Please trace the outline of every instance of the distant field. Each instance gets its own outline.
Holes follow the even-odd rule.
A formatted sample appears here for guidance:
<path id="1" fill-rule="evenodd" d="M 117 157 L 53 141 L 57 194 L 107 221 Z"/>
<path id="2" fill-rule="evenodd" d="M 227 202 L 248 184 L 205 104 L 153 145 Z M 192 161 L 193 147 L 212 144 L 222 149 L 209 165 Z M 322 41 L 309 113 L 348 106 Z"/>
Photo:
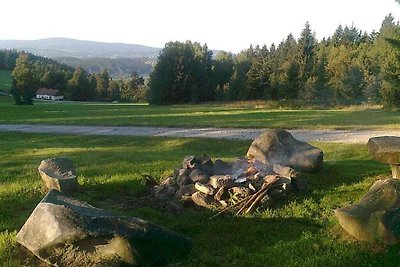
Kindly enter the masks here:
<path id="1" fill-rule="evenodd" d="M 0 69 L 0 90 L 7 91 L 10 89 L 11 89 L 12 84 L 12 80 L 11 71 L 5 70 Z"/>
<path id="2" fill-rule="evenodd" d="M 18 124 L 27 123 L 32 124 L 99 125 L 122 126 L 207 127 L 269 128 L 299 129 L 303 128 L 314 129 L 400 129 L 400 112 L 374 107 L 357 106 L 349 108 L 335 109 L 297 109 L 271 108 L 258 102 L 218 104 L 159 106 L 151 106 L 144 104 L 117 104 L 66 102 L 37 102 L 32 106 L 14 106 L 10 98 L 0 97 L 0 124 Z"/>

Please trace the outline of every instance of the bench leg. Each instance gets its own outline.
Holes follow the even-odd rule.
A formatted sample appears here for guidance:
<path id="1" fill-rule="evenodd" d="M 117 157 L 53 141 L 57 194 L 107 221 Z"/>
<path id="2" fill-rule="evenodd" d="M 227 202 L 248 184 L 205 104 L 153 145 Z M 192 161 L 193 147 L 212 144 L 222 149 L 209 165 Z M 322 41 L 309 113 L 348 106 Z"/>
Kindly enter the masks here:
<path id="1" fill-rule="evenodd" d="M 400 179 L 400 165 L 390 165 L 390 166 L 392 173 L 393 178 Z"/>

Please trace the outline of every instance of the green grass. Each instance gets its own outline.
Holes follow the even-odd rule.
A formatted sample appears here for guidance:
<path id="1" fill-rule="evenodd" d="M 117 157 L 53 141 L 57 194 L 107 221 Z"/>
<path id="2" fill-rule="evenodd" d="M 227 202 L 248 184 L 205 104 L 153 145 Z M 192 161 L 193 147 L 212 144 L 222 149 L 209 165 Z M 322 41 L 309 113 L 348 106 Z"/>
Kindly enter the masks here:
<path id="1" fill-rule="evenodd" d="M 388 167 L 371 160 L 365 145 L 354 145 L 313 143 L 325 151 L 325 165 L 321 172 L 313 174 L 302 173 L 301 178 L 311 186 L 312 192 L 292 197 L 287 201 L 267 210 L 257 212 L 250 216 L 235 218 L 230 215 L 221 216 L 211 221 L 207 218 L 213 213 L 203 209 L 189 208 L 179 215 L 164 212 L 148 207 L 132 204 L 123 209 L 117 208 L 119 204 L 140 193 L 143 188 L 140 182 L 141 175 L 146 173 L 160 178 L 181 164 L 184 155 L 208 153 L 212 158 L 232 159 L 245 154 L 250 142 L 244 141 L 235 141 L 191 139 L 112 137 L 105 137 L 8 133 L 0 133 L 0 266 L 9 266 L 32 265 L 32 259 L 15 241 L 15 235 L 44 194 L 41 188 L 41 180 L 36 168 L 42 159 L 54 156 L 66 156 L 73 160 L 78 170 L 79 180 L 83 189 L 76 197 L 93 205 L 122 214 L 140 217 L 187 235 L 193 238 L 194 246 L 189 258 L 171 264 L 171 266 L 351 266 L 398 266 L 398 258 L 400 246 L 384 247 L 357 242 L 342 231 L 333 214 L 334 209 L 358 200 L 377 179 L 390 177 L 390 172 Z"/>
<path id="2" fill-rule="evenodd" d="M 155 106 L 131 104 L 78 103 L 71 103 L 37 102 L 32 106 L 16 106 L 12 104 L 11 99 L 0 98 L 0 124 L 20 124 L 24 123 L 37 124 L 92 125 L 131 126 L 139 126 L 220 127 L 261 128 L 278 128 L 293 129 L 298 128 L 321 129 L 400 129 L 400 121 L 399 112 L 373 107 L 358 106 L 349 108 L 333 109 L 293 109 L 273 108 L 263 105 L 257 106 L 257 102 L 234 104 L 215 104 L 191 105 Z"/>
<path id="3" fill-rule="evenodd" d="M 0 69 L 0 90 L 2 90 L 8 92 L 11 88 L 12 84 L 12 80 L 11 71 Z"/>

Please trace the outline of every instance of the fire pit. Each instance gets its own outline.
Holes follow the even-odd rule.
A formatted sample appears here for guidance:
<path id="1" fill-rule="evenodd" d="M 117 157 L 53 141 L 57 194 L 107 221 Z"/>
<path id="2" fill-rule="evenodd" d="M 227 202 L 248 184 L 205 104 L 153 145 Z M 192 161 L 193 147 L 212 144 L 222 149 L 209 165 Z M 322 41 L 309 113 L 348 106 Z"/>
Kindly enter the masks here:
<path id="1" fill-rule="evenodd" d="M 239 158 L 231 163 L 218 159 L 214 161 L 207 155 L 199 156 L 188 156 L 183 159 L 182 166 L 171 175 L 161 181 L 161 183 L 155 186 L 153 191 L 155 199 L 159 201 L 167 201 L 174 199 L 184 204 L 190 203 L 213 210 L 219 210 L 219 214 L 231 209 L 236 211 L 236 215 L 250 213 L 258 207 L 267 207 L 276 200 L 286 198 L 290 191 L 303 191 L 306 187 L 299 179 L 299 172 L 294 168 L 280 163 L 291 164 L 295 162 L 296 166 L 304 162 L 311 166 L 315 166 L 319 168 L 322 164 L 323 153 L 317 148 L 295 139 L 287 131 L 268 131 L 253 142 L 252 146 L 257 145 L 256 150 L 251 146 L 249 151 L 256 151 L 253 156 L 250 152 L 246 158 Z M 290 158 L 295 158 L 296 162 Z"/>

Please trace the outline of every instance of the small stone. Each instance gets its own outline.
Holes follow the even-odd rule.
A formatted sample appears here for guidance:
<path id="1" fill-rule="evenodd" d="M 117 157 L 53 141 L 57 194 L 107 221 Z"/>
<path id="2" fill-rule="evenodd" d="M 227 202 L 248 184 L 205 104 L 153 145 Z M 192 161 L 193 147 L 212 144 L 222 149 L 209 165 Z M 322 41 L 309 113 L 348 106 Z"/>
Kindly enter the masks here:
<path id="1" fill-rule="evenodd" d="M 170 186 L 175 184 L 175 179 L 174 181 L 173 177 L 169 177 L 165 178 L 165 179 L 161 181 L 160 186 Z"/>
<path id="2" fill-rule="evenodd" d="M 219 188 L 217 192 L 214 196 L 215 199 L 219 201 L 221 201 L 221 200 L 229 198 L 229 196 L 227 188 L 223 187 Z"/>
<path id="3" fill-rule="evenodd" d="M 224 208 L 228 206 L 227 202 L 223 200 L 219 200 L 219 202 Z"/>
<path id="4" fill-rule="evenodd" d="M 245 176 L 254 176 L 257 172 L 258 174 L 258 171 L 255 167 L 252 166 L 248 167 L 245 171 Z"/>
<path id="5" fill-rule="evenodd" d="M 297 171 L 290 167 L 285 166 L 278 164 L 274 164 L 273 167 L 273 171 L 277 174 L 283 177 L 288 178 L 294 178 L 298 176 L 299 174 Z"/>
<path id="6" fill-rule="evenodd" d="M 259 172 L 254 175 L 254 177 L 256 180 L 261 179 L 268 175 L 269 174 L 268 172 L 264 170 L 260 170 Z"/>
<path id="7" fill-rule="evenodd" d="M 184 175 L 188 176 L 190 174 L 190 170 L 188 169 L 178 169 L 178 176 L 184 176 Z"/>
<path id="8" fill-rule="evenodd" d="M 208 185 L 203 184 L 199 182 L 196 182 L 195 184 L 195 188 L 199 191 L 205 194 L 210 195 L 214 195 L 215 193 L 215 189 L 212 187 Z"/>
<path id="9" fill-rule="evenodd" d="M 251 190 L 249 188 L 245 187 L 241 187 L 235 186 L 237 187 L 233 187 L 229 189 L 229 191 L 230 193 L 235 195 L 235 194 L 240 196 L 242 197 L 246 197 L 250 195 L 251 194 Z"/>
<path id="10" fill-rule="evenodd" d="M 193 183 L 199 182 L 205 184 L 209 182 L 209 175 L 208 175 L 204 172 L 200 170 L 196 169 L 195 169 L 190 173 L 190 177 Z"/>
<path id="11" fill-rule="evenodd" d="M 196 189 L 194 184 L 190 184 L 182 187 L 177 191 L 175 196 L 178 198 L 182 198 L 182 196 L 190 196 L 194 193 L 197 192 L 197 189 Z"/>
<path id="12" fill-rule="evenodd" d="M 210 177 L 210 185 L 214 188 L 216 189 L 224 186 L 225 187 L 232 187 L 234 184 L 234 182 L 231 175 L 214 175 Z"/>
<path id="13" fill-rule="evenodd" d="M 197 157 L 197 162 L 203 166 L 213 166 L 213 163 L 210 157 L 206 155 L 204 155 L 200 157 Z"/>
<path id="14" fill-rule="evenodd" d="M 211 209 L 214 209 L 218 207 L 219 205 L 219 204 L 212 196 L 204 194 L 205 193 L 199 192 L 197 192 L 192 195 L 192 199 L 193 201 L 196 205 Z"/>
<path id="15" fill-rule="evenodd" d="M 180 200 L 185 204 L 189 204 L 194 203 L 192 197 L 193 196 L 181 196 Z"/>
<path id="16" fill-rule="evenodd" d="M 265 181 L 263 182 L 270 183 L 271 183 L 277 179 L 277 176 L 275 175 L 269 175 L 265 176 L 263 180 Z"/>
<path id="17" fill-rule="evenodd" d="M 189 174 L 185 174 L 187 173 L 180 175 L 179 174 L 176 182 L 179 187 L 182 187 L 186 185 L 191 183 L 192 181 L 189 176 Z"/>
<path id="18" fill-rule="evenodd" d="M 196 161 L 196 157 L 194 156 L 186 156 L 183 161 L 182 163 L 182 167 L 185 169 L 191 169 L 193 168 Z"/>

